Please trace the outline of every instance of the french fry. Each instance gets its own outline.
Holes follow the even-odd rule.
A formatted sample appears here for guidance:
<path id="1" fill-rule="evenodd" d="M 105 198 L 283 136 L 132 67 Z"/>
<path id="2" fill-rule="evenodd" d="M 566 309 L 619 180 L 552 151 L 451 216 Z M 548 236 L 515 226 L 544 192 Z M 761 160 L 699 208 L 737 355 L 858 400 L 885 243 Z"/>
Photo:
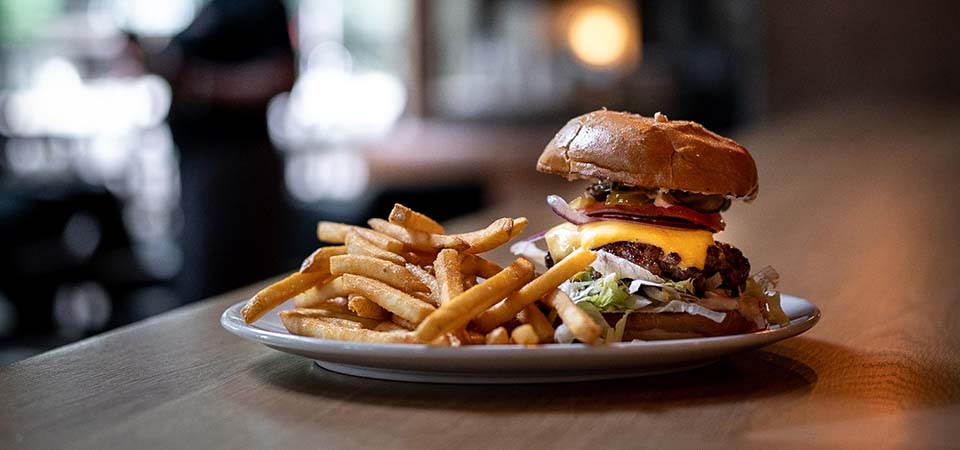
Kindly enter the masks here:
<path id="1" fill-rule="evenodd" d="M 391 319 L 392 323 L 408 331 L 416 329 L 416 324 L 406 320 L 394 314 Z M 449 346 L 453 345 L 452 338 L 451 340 L 452 334 L 447 334 L 439 337 L 430 342 L 431 345 L 444 346 Z"/>
<path id="2" fill-rule="evenodd" d="M 376 331 L 391 332 L 409 332 L 410 330 L 390 321 L 384 321 L 372 328 Z"/>
<path id="3" fill-rule="evenodd" d="M 400 253 L 401 255 L 407 263 L 413 264 L 419 266 L 431 266 L 435 258 L 435 253 L 429 253 L 413 251 L 408 251 Z"/>
<path id="4" fill-rule="evenodd" d="M 392 323 L 406 330 L 412 331 L 416 329 L 416 324 L 413 323 L 394 314 L 391 318 L 391 323 Z"/>
<path id="5" fill-rule="evenodd" d="M 337 244 L 343 244 L 347 233 L 354 228 L 353 226 L 341 223 L 325 221 L 320 221 L 317 226 L 317 237 L 322 242 Z"/>
<path id="6" fill-rule="evenodd" d="M 602 329 L 593 319 L 577 306 L 573 302 L 566 294 L 558 289 L 554 289 L 543 297 L 543 302 L 555 310 L 563 323 L 568 327 L 573 335 L 582 342 L 593 344 L 600 336 Z"/>
<path id="7" fill-rule="evenodd" d="M 468 289 L 474 286 L 478 283 L 477 278 L 476 276 L 472 275 L 464 275 L 462 276 L 463 282 L 462 282 L 464 290 Z"/>
<path id="8" fill-rule="evenodd" d="M 450 248 L 462 250 L 470 246 L 465 240 L 454 236 L 429 233 L 421 231 L 409 229 L 382 219 L 370 219 L 368 222 L 369 226 L 375 230 L 392 237 L 402 242 L 408 249 L 429 252 L 435 252 L 445 248 Z"/>
<path id="9" fill-rule="evenodd" d="M 439 302 L 437 298 L 435 298 L 439 295 L 434 295 L 429 292 L 421 292 L 415 291 L 410 293 L 413 297 L 426 303 L 432 306 L 437 307 L 439 306 Z"/>
<path id="10" fill-rule="evenodd" d="M 496 328 L 485 335 L 485 343 L 488 345 L 506 345 L 510 343 L 510 337 L 508 332 L 505 328 L 501 326 Z"/>
<path id="11" fill-rule="evenodd" d="M 350 292 L 344 285 L 341 277 L 336 277 L 305 291 L 304 295 L 297 296 L 294 303 L 297 308 L 317 308 L 322 307 L 329 299 L 348 296 Z"/>
<path id="12" fill-rule="evenodd" d="M 346 242 L 346 236 L 351 232 L 357 233 L 369 242 L 378 247 L 394 253 L 400 252 L 403 248 L 403 243 L 389 236 L 370 229 L 334 222 L 322 221 L 318 223 L 317 232 L 318 239 L 323 242 L 342 244 Z"/>
<path id="13" fill-rule="evenodd" d="M 294 311 L 305 317 L 334 319 L 338 321 L 349 322 L 359 328 L 373 328 L 378 325 L 381 321 L 379 320 L 361 317 L 351 312 L 341 312 L 319 308 L 296 308 Z"/>
<path id="14" fill-rule="evenodd" d="M 444 228 L 438 223 L 429 217 L 413 210 L 396 202 L 388 218 L 388 221 L 406 228 L 419 231 L 436 234 L 445 234 Z"/>
<path id="15" fill-rule="evenodd" d="M 380 281 L 392 287 L 405 291 L 426 291 L 430 289 L 404 267 L 378 258 L 362 255 L 339 255 L 330 258 L 330 272 L 334 275 L 351 274 L 363 276 Z"/>
<path id="16" fill-rule="evenodd" d="M 434 306 L 439 306 L 439 286 L 436 278 L 425 269 L 417 265 L 409 263 L 405 266 L 411 274 L 418 278 L 422 283 L 428 287 L 429 291 L 429 298 L 417 297 L 422 300 L 426 301 Z"/>
<path id="17" fill-rule="evenodd" d="M 513 220 L 509 218 L 501 218 L 490 224 L 487 228 L 471 232 L 452 235 L 452 237 L 458 238 L 468 243 L 469 247 L 463 250 L 466 253 L 474 254 L 488 251 L 501 245 L 510 240 L 511 232 L 513 225 Z"/>
<path id="18" fill-rule="evenodd" d="M 478 331 L 488 332 L 513 317 L 525 307 L 586 267 L 595 260 L 595 255 L 591 250 L 583 248 L 572 253 L 557 263 L 543 274 L 501 302 L 483 312 L 473 321 Z"/>
<path id="19" fill-rule="evenodd" d="M 535 345 L 539 343 L 539 339 L 537 334 L 532 325 L 528 324 L 524 324 L 514 329 L 511 335 L 511 339 L 516 343 L 522 345 Z"/>
<path id="20" fill-rule="evenodd" d="M 307 317 L 293 309 L 280 312 L 280 317 L 285 327 L 293 334 L 324 339 L 372 343 L 418 343 L 412 332 L 403 333 L 378 331 L 367 329 L 357 329 L 341 325 L 332 320 L 318 317 Z"/>
<path id="21" fill-rule="evenodd" d="M 444 249 L 439 252 L 434 264 L 434 269 L 439 289 L 439 301 L 441 305 L 462 293 L 464 289 L 461 272 L 459 266 L 459 259 L 457 251 L 452 249 Z M 447 334 L 452 346 L 472 345 L 484 342 L 484 335 L 463 329 L 459 329 Z"/>
<path id="22" fill-rule="evenodd" d="M 489 278 L 504 269 L 496 264 L 482 257 L 473 254 L 461 253 L 460 256 L 461 271 L 465 274 L 475 275 L 484 278 Z"/>
<path id="23" fill-rule="evenodd" d="M 399 265 L 403 265 L 407 263 L 402 256 L 385 250 L 374 245 L 355 232 L 348 232 L 345 237 L 345 245 L 348 254 L 356 255 L 369 256 L 389 261 Z"/>
<path id="24" fill-rule="evenodd" d="M 398 240 L 377 231 L 360 227 L 353 227 L 352 231 L 356 233 L 361 237 L 376 246 L 392 253 L 399 253 L 404 249 L 404 244 Z"/>
<path id="25" fill-rule="evenodd" d="M 348 306 L 348 299 L 344 297 L 322 297 L 320 291 L 319 293 L 316 286 L 309 289 L 301 293 L 294 297 L 294 303 L 297 308 L 313 308 L 339 312 L 344 313 L 350 313 Z"/>
<path id="26" fill-rule="evenodd" d="M 343 255 L 347 253 L 347 248 L 344 246 L 325 246 L 327 247 L 322 247 L 313 252 L 309 257 L 304 260 L 299 270 L 301 273 L 318 272 L 329 272 L 329 261 L 330 257 L 338 255 Z"/>
<path id="27" fill-rule="evenodd" d="M 523 230 L 525 229 L 528 224 L 528 219 L 525 217 L 520 217 L 513 220 L 513 224 L 510 235 L 511 240 L 515 238 L 520 235 Z"/>
<path id="28" fill-rule="evenodd" d="M 390 313 L 375 303 L 362 296 L 350 293 L 348 303 L 348 309 L 360 317 L 373 319 L 382 321 L 390 318 Z"/>
<path id="29" fill-rule="evenodd" d="M 554 335 L 554 329 L 552 325 L 540 310 L 535 303 L 531 303 L 516 315 L 518 319 L 521 323 L 531 325 L 537 335 L 538 343 L 548 343 L 553 341 Z"/>
<path id="30" fill-rule="evenodd" d="M 310 273 L 301 273 L 297 272 L 263 289 L 254 295 L 240 311 L 246 323 L 253 323 L 270 310 L 278 306 L 287 300 L 307 290 L 328 275 L 322 272 Z"/>
<path id="31" fill-rule="evenodd" d="M 382 282 L 366 277 L 350 274 L 344 274 L 340 277 L 348 292 L 358 294 L 363 296 L 390 312 L 414 323 L 419 323 L 436 310 L 436 308 Z M 434 339 L 424 340 L 428 342 Z"/>
<path id="32" fill-rule="evenodd" d="M 534 271 L 533 264 L 523 258 L 519 258 L 504 270 L 443 304 L 419 324 L 415 334 L 423 341 L 429 342 L 456 329 L 463 328 L 477 315 L 531 279 Z"/>
<path id="33" fill-rule="evenodd" d="M 486 337 L 483 333 L 481 333 L 471 330 L 462 330 L 462 332 L 457 335 L 461 342 L 465 345 L 481 345 L 485 343 Z"/>
<path id="34" fill-rule="evenodd" d="M 444 249 L 439 252 L 434 263 L 434 270 L 439 291 L 439 303 L 442 305 L 451 299 L 463 292 L 463 283 L 459 265 L 458 251 L 451 249 Z"/>

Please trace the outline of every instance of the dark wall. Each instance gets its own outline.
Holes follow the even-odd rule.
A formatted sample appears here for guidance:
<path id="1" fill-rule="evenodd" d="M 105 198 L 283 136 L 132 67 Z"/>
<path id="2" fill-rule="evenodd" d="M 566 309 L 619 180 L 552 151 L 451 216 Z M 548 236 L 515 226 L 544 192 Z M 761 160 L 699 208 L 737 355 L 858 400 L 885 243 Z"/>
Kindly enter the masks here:
<path id="1" fill-rule="evenodd" d="M 782 111 L 842 95 L 879 95 L 932 96 L 942 99 L 956 99 L 960 91 L 960 34 L 956 25 L 960 19 L 960 1 L 932 1 L 808 0 L 802 1 L 763 3 L 768 66 L 768 105 L 773 112 Z"/>

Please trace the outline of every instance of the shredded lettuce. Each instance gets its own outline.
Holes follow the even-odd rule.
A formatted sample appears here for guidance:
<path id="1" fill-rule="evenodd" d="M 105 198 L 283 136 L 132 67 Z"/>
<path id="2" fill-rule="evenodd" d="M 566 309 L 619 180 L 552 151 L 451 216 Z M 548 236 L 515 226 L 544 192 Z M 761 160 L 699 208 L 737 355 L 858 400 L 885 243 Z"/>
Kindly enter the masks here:
<path id="1" fill-rule="evenodd" d="M 600 277 L 595 277 L 596 272 L 590 269 L 579 273 L 558 287 L 572 298 L 574 302 L 582 306 L 588 304 L 600 312 L 620 312 L 629 311 L 644 307 L 652 303 L 648 298 L 630 293 L 626 284 L 623 280 L 616 278 L 616 274 L 611 273 Z"/>
<path id="2" fill-rule="evenodd" d="M 591 265 L 592 268 L 603 275 L 616 274 L 618 279 L 625 278 L 635 280 L 642 280 L 655 283 L 663 283 L 663 279 L 653 274 L 648 270 L 628 260 L 619 257 L 605 251 L 597 251 L 595 260 Z"/>
<path id="3" fill-rule="evenodd" d="M 669 281 L 654 275 L 645 269 L 629 261 L 606 252 L 598 251 L 596 260 L 591 266 L 560 285 L 560 289 L 564 292 L 601 327 L 604 342 L 622 342 L 628 316 L 633 313 L 683 313 L 705 317 L 719 324 L 726 318 L 726 313 L 708 308 L 698 303 L 693 280 Z M 773 268 L 767 267 L 754 274 L 747 282 L 747 286 L 740 296 L 749 296 L 760 300 L 762 316 L 770 323 L 783 325 L 790 321 L 780 306 L 780 295 L 776 288 L 780 277 Z M 555 341 L 560 342 L 571 342 L 575 339 L 569 329 L 562 325 L 555 331 Z M 623 313 L 615 325 L 610 327 L 602 313 Z M 707 281 L 707 285 L 715 288 L 722 280 L 718 274 Z M 757 314 L 757 320 L 763 320 Z"/>
<path id="4" fill-rule="evenodd" d="M 510 250 L 513 255 L 524 256 L 541 266 L 545 265 L 544 261 L 547 254 L 547 252 L 537 246 L 534 241 L 519 241 L 511 245 Z"/>
<path id="5" fill-rule="evenodd" d="M 778 289 L 779 275 L 773 267 L 767 266 L 755 273 L 747 281 L 747 286 L 741 296 L 755 296 L 761 298 L 766 306 L 761 311 L 765 319 L 769 322 L 781 325 L 789 324 L 789 318 L 784 312 L 780 304 L 781 298 Z"/>
<path id="6" fill-rule="evenodd" d="M 614 331 L 611 337 L 610 342 L 622 342 L 624 334 L 628 316 L 630 315 L 630 310 L 623 313 L 622 317 L 618 320 L 613 329 Z"/>
<path id="7" fill-rule="evenodd" d="M 693 283 L 693 279 L 692 278 L 681 281 L 667 281 L 663 283 L 663 286 L 671 288 L 680 293 L 684 293 L 692 295 L 695 295 L 696 293 Z"/>
<path id="8" fill-rule="evenodd" d="M 662 306 L 644 308 L 636 312 L 639 313 L 685 313 L 693 315 L 697 315 L 705 317 L 717 323 L 721 323 L 725 319 L 726 313 L 714 311 L 701 305 L 679 300 L 674 300 Z"/>
<path id="9" fill-rule="evenodd" d="M 566 324 L 560 324 L 555 330 L 554 336 L 554 340 L 558 343 L 568 344 L 573 342 L 576 339 L 572 332 Z"/>

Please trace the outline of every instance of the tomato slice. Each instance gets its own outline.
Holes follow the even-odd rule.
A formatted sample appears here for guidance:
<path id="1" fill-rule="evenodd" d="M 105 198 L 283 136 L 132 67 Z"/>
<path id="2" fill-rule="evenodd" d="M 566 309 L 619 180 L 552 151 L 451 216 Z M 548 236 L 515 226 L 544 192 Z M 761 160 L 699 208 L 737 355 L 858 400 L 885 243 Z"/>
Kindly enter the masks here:
<path id="1" fill-rule="evenodd" d="M 615 220 L 632 221 L 657 225 L 684 228 L 701 228 L 716 232 L 722 231 L 726 226 L 719 213 L 701 213 L 685 206 L 673 205 L 666 207 L 661 207 L 650 203 L 644 204 L 607 206 L 603 203 L 596 203 L 580 209 L 586 216 Z"/>

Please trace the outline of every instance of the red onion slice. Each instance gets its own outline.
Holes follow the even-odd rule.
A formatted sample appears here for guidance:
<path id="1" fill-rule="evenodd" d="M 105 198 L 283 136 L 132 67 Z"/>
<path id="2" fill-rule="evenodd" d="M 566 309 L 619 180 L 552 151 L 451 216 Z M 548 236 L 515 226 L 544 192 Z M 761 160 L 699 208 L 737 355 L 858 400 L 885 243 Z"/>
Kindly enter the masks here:
<path id="1" fill-rule="evenodd" d="M 565 220 L 576 225 L 580 225 L 597 220 L 573 208 L 561 197 L 557 195 L 547 195 L 547 203 L 556 214 Z"/>

